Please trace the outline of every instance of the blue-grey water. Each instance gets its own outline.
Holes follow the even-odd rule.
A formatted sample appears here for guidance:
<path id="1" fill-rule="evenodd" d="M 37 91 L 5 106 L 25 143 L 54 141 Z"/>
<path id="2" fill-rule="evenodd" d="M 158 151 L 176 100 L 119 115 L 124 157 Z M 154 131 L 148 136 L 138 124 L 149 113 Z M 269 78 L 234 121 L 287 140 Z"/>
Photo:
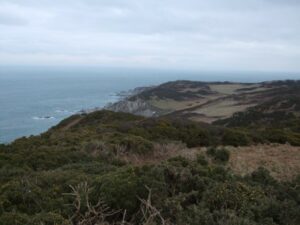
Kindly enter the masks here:
<path id="1" fill-rule="evenodd" d="M 146 86 L 153 85 L 172 80 L 184 79 L 210 81 L 234 81 L 251 82 L 280 79 L 300 79 L 300 74 L 272 73 L 262 73 L 254 72 L 250 73 L 232 72 L 192 72 L 182 71 L 139 69 L 129 69 L 87 68 L 75 67 L 71 68 L 31 67 L 0 67 L 0 143 L 7 143 L 19 137 L 40 134 L 63 119 L 77 112 L 82 109 L 89 109 L 97 107 L 102 107 L 108 103 L 118 100 L 116 93 L 122 91 L 134 88 L 140 86 Z"/>

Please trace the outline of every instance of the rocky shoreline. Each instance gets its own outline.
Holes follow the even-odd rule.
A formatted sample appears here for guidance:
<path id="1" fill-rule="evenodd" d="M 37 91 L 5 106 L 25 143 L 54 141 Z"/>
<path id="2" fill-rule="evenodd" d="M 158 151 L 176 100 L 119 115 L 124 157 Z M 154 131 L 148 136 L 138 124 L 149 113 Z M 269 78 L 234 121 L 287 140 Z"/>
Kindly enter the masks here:
<path id="1" fill-rule="evenodd" d="M 110 103 L 105 106 L 104 109 L 105 109 L 117 112 L 124 112 L 131 113 L 136 115 L 140 115 L 148 117 L 152 117 L 157 115 L 157 109 L 156 109 L 147 102 L 144 100 L 138 97 L 139 94 L 145 91 L 150 90 L 156 87 L 157 86 L 150 86 L 146 87 L 139 87 L 126 91 L 119 92 L 117 95 L 120 96 L 120 100 L 114 103 Z M 130 99 L 135 98 L 134 102 Z"/>
<path id="2" fill-rule="evenodd" d="M 76 114 L 86 114 L 105 109 L 110 110 L 116 112 L 125 112 L 148 117 L 151 117 L 156 115 L 156 109 L 150 105 L 145 101 L 139 98 L 138 97 L 139 94 L 147 90 L 149 90 L 154 88 L 157 86 L 148 86 L 144 87 L 136 87 L 136 88 L 123 91 L 114 94 L 119 98 L 116 102 L 111 103 L 113 102 L 108 103 L 103 107 L 97 107 L 89 109 L 83 109 L 77 112 Z M 133 101 L 129 100 L 134 97 L 137 98 Z"/>

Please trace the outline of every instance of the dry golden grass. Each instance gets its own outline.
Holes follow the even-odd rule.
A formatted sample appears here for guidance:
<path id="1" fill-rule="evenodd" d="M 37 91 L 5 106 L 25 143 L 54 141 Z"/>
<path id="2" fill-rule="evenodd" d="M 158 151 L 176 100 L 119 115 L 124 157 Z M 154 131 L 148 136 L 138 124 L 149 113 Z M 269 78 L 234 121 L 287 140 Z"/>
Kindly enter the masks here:
<path id="1" fill-rule="evenodd" d="M 263 167 L 269 170 L 272 176 L 276 179 L 286 181 L 294 178 L 300 174 L 300 147 L 296 147 L 288 145 L 270 144 L 272 145 L 262 145 L 242 147 L 226 147 L 230 152 L 230 158 L 227 166 L 236 174 L 243 176 L 251 173 L 260 167 Z M 187 148 L 184 144 L 178 143 L 170 143 L 168 144 L 156 144 L 154 147 L 154 153 L 147 155 L 134 155 L 130 154 L 126 155 L 119 155 L 119 158 L 136 166 L 150 165 L 159 163 L 173 157 L 180 156 L 184 157 L 190 160 L 195 160 L 199 154 L 206 155 L 205 153 L 207 149 L 206 147 L 198 148 Z M 207 157 L 208 161 L 212 161 Z"/>
<path id="2" fill-rule="evenodd" d="M 227 118 L 231 116 L 237 112 L 244 112 L 247 108 L 255 106 L 259 102 L 265 100 L 260 97 L 260 101 L 257 101 L 260 92 L 268 89 L 259 84 L 212 84 L 208 86 L 216 93 L 214 94 L 204 95 L 196 99 L 192 99 L 188 100 L 180 101 L 172 99 L 159 99 L 157 96 L 148 101 L 149 104 L 163 111 L 162 114 L 166 114 L 176 112 L 183 115 L 186 113 L 193 115 L 188 118 L 194 121 L 198 121 L 210 123 L 215 121 L 219 119 L 223 119 Z M 183 88 L 178 91 L 183 93 L 188 91 L 195 92 L 199 91 L 202 88 Z M 243 95 L 243 98 L 236 98 L 237 95 Z"/>
<path id="3" fill-rule="evenodd" d="M 241 175 L 245 175 L 251 173 L 259 167 L 263 167 L 269 170 L 272 176 L 280 180 L 289 180 L 295 177 L 300 174 L 300 148 L 287 145 L 282 145 L 275 144 L 271 145 L 261 145 L 245 147 L 229 148 L 231 154 L 228 166 L 236 173 Z"/>
<path id="4" fill-rule="evenodd" d="M 221 99 L 223 100 L 218 100 L 214 101 L 211 103 L 198 108 L 192 111 L 194 113 L 199 114 L 199 117 L 195 116 L 193 119 L 197 121 L 210 122 L 212 122 L 218 119 L 223 118 L 221 119 L 227 118 L 231 116 L 236 112 L 246 111 L 245 110 L 250 107 L 255 106 L 255 104 L 252 104 L 245 102 L 242 104 L 239 102 L 235 100 L 231 99 Z"/>
<path id="5" fill-rule="evenodd" d="M 183 93 L 188 92 L 197 92 L 201 90 L 203 90 L 203 88 L 201 87 L 196 88 L 192 88 L 188 87 L 190 88 L 185 88 L 179 91 Z"/>
<path id="6" fill-rule="evenodd" d="M 214 91 L 215 91 L 222 94 L 229 95 L 233 94 L 236 90 L 243 88 L 250 88 L 258 86 L 251 85 L 239 84 L 214 84 L 209 86 L 213 92 Z"/>
<path id="7" fill-rule="evenodd" d="M 266 145 L 261 144 L 261 145 L 241 147 L 232 147 L 230 146 L 224 147 L 230 151 L 230 157 L 229 161 L 227 165 L 234 173 L 239 175 L 244 176 L 251 173 L 256 170 L 260 167 L 263 167 L 270 171 L 271 175 L 278 180 L 286 181 L 291 180 L 300 175 L 300 147 L 292 146 L 288 144 L 283 145 L 281 144 L 272 144 Z M 204 154 L 208 148 L 204 147 L 190 152 L 194 154 L 194 158 L 200 153 Z"/>
<path id="8" fill-rule="evenodd" d="M 205 103 L 207 101 L 205 101 L 201 99 L 197 100 L 183 101 L 178 101 L 170 99 L 158 99 L 156 100 L 150 100 L 150 102 L 149 103 L 157 108 L 165 110 L 170 110 L 172 111 L 177 110 L 181 110 L 187 108 L 192 107 L 196 105 Z"/>
<path id="9" fill-rule="evenodd" d="M 152 164 L 157 164 L 161 162 L 169 159 L 173 157 L 180 156 L 184 157 L 188 159 L 193 160 L 199 151 L 199 149 L 191 149 L 187 148 L 184 144 L 180 143 L 176 143 L 158 144 L 158 143 L 154 145 L 153 153 L 145 155 L 133 154 L 118 154 L 118 158 L 125 161 L 125 162 L 130 163 L 136 166 L 140 166 Z"/>
<path id="10" fill-rule="evenodd" d="M 235 92 L 240 93 L 249 93 L 260 92 L 272 89 L 273 88 L 271 88 L 256 86 L 252 85 L 254 86 L 249 86 L 246 88 L 255 88 L 251 90 L 242 90 L 240 91 L 238 90 Z"/>
<path id="11" fill-rule="evenodd" d="M 204 96 L 201 98 L 189 100 L 182 101 L 178 101 L 171 99 L 153 99 L 149 101 L 150 105 L 152 105 L 157 108 L 165 110 L 175 111 L 179 110 L 188 109 L 194 107 L 199 106 L 208 102 L 209 101 L 216 99 L 220 97 L 219 95 L 215 95 L 213 96 Z"/>

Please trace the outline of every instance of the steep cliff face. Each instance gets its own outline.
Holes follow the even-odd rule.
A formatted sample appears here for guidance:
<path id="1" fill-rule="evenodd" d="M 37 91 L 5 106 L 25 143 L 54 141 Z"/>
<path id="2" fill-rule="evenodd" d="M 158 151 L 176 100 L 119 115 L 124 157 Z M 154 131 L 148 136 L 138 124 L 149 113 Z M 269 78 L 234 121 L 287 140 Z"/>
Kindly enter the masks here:
<path id="1" fill-rule="evenodd" d="M 157 109 L 149 104 L 148 102 L 139 98 L 137 98 L 133 100 L 127 99 L 122 100 L 118 102 L 105 107 L 106 109 L 111 110 L 117 112 L 123 112 L 130 113 L 147 117 L 152 117 L 157 116 L 159 115 L 161 110 Z"/>

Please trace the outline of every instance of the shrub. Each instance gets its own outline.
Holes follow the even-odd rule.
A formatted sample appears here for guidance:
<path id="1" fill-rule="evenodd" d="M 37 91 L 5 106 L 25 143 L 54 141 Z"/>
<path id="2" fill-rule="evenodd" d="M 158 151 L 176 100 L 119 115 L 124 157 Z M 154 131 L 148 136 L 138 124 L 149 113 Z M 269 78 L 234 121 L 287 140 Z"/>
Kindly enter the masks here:
<path id="1" fill-rule="evenodd" d="M 92 156 L 92 157 L 96 157 L 102 159 L 102 160 L 111 161 L 114 157 L 110 148 L 102 141 L 94 140 L 90 142 L 84 144 L 83 148 L 84 152 L 85 152 Z"/>
<path id="2" fill-rule="evenodd" d="M 259 167 L 258 169 L 253 172 L 252 172 L 251 176 L 251 180 L 263 185 L 275 184 L 277 183 L 275 179 L 272 176 L 271 178 L 270 172 L 266 169 L 262 167 Z"/>
<path id="3" fill-rule="evenodd" d="M 30 225 L 30 217 L 28 215 L 20 213 L 12 212 L 8 213 L 2 213 L 4 214 L 0 215 L 0 219 L 1 225 Z"/>
<path id="4" fill-rule="evenodd" d="M 228 150 L 224 148 L 218 149 L 214 147 L 210 147 L 209 149 L 208 147 L 207 153 L 206 151 L 207 155 L 208 155 L 214 159 L 214 161 L 224 163 L 228 161 L 230 157 L 230 154 Z"/>
<path id="5" fill-rule="evenodd" d="M 240 146 L 245 146 L 249 144 L 250 142 L 250 140 L 248 136 L 243 132 L 235 130 L 231 130 L 227 129 L 224 133 L 222 139 L 222 141 L 223 145 Z"/>
<path id="6" fill-rule="evenodd" d="M 201 165 L 205 166 L 208 165 L 208 162 L 203 154 L 199 154 L 198 156 L 197 154 L 197 162 Z"/>
<path id="7" fill-rule="evenodd" d="M 218 148 L 213 147 L 209 147 L 206 152 L 207 155 L 213 157 L 215 156 L 217 149 Z"/>
<path id="8" fill-rule="evenodd" d="M 251 209 L 251 206 L 254 206 L 264 198 L 264 193 L 259 188 L 255 188 L 240 182 L 230 182 L 226 181 L 215 186 L 211 189 L 207 190 L 203 197 L 203 200 L 209 209 L 213 211 L 214 210 L 229 209 L 235 210 L 239 215 L 244 215 L 248 213 L 247 211 Z"/>
<path id="9" fill-rule="evenodd" d="M 288 142 L 288 138 L 284 131 L 277 129 L 272 129 L 265 131 L 263 135 L 269 142 L 278 143 L 284 144 Z"/>
<path id="10" fill-rule="evenodd" d="M 223 148 L 218 150 L 217 151 L 215 156 L 215 160 L 221 162 L 227 162 L 229 160 L 230 156 L 230 154 L 228 150 Z"/>
<path id="11" fill-rule="evenodd" d="M 59 214 L 51 212 L 47 213 L 40 213 L 36 215 L 31 219 L 31 223 L 29 224 L 36 225 L 42 225 L 40 224 L 47 225 L 71 225 L 70 221 L 64 218 Z"/>
<path id="12" fill-rule="evenodd" d="M 119 143 L 120 145 L 125 147 L 128 152 L 133 153 L 141 154 L 142 155 L 152 153 L 153 147 L 153 143 L 141 137 L 137 136 L 128 136 L 123 138 L 122 138 Z"/>
<path id="13" fill-rule="evenodd" d="M 146 168 L 125 167 L 113 172 L 104 175 L 100 177 L 96 180 L 96 186 L 94 195 L 94 199 L 102 198 L 110 205 L 112 209 L 118 209 L 127 210 L 128 215 L 131 215 L 138 210 L 140 203 L 138 198 L 146 198 L 147 194 L 147 190 L 144 186 L 148 186 L 151 188 L 160 190 L 160 193 L 164 193 L 161 186 L 165 185 L 163 180 L 162 171 L 160 172 L 156 171 L 155 173 L 151 174 L 151 170 L 156 168 Z"/>
<path id="14" fill-rule="evenodd" d="M 54 213 L 40 213 L 33 216 L 29 216 L 25 214 L 19 213 L 11 212 L 9 213 L 5 213 L 0 216 L 0 221 L 1 225 L 52 225 L 71 225 L 71 224 L 67 219 L 63 218 L 60 214 Z"/>

